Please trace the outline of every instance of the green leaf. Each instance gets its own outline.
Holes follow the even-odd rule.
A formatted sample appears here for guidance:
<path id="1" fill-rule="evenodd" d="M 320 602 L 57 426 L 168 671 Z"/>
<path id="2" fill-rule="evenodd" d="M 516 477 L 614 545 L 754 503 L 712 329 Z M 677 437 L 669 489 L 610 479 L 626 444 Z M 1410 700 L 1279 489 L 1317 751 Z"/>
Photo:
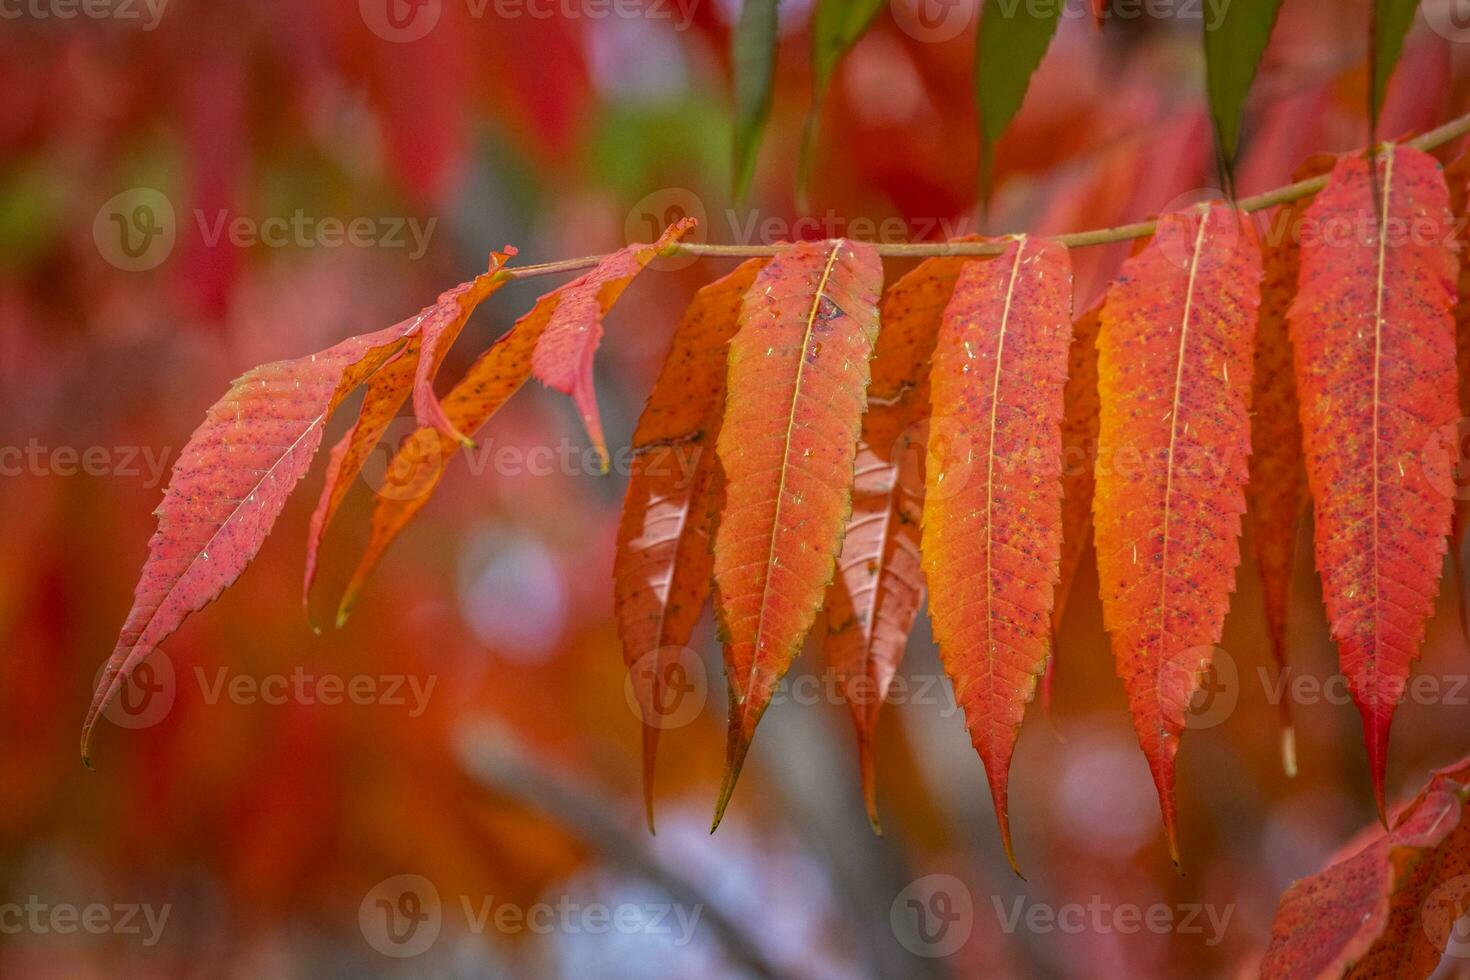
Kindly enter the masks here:
<path id="1" fill-rule="evenodd" d="M 1370 123 L 1376 143 L 1376 127 L 1390 76 L 1401 53 L 1404 39 L 1418 5 L 1418 0 L 1374 0 L 1372 15 L 1370 59 L 1371 63 L 1371 86 L 1369 96 Z"/>
<path id="2" fill-rule="evenodd" d="M 753 176 L 761 135 L 770 113 L 777 48 L 778 0 L 745 0 L 732 39 L 732 56 L 735 92 L 734 167 L 733 197 L 737 203 L 743 199 Z"/>
<path id="3" fill-rule="evenodd" d="M 811 57 L 813 80 L 812 101 L 804 129 L 798 172 L 798 191 L 804 209 L 808 180 L 820 114 L 826 91 L 837 63 L 867 30 L 884 5 L 886 0 L 818 0 L 812 23 L 812 52 Z"/>
<path id="4" fill-rule="evenodd" d="M 1244 104 L 1278 14 L 1280 0 L 1231 0 L 1220 13 L 1205 16 L 1204 43 L 1208 99 L 1218 147 L 1223 162 L 1228 165 L 1236 156 Z"/>
<path id="5" fill-rule="evenodd" d="M 987 195 L 995 144 L 1021 106 L 1030 78 L 1042 59 L 1056 30 L 1063 3 L 1030 3 L 1025 0 L 985 0 L 978 31 L 975 84 L 980 119 L 982 195 Z"/>

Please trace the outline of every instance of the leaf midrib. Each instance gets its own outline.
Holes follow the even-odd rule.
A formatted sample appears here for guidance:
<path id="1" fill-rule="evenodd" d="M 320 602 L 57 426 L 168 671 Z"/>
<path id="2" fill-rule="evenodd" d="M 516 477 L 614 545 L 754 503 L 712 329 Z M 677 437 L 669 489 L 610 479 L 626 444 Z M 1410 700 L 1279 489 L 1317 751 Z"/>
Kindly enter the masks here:
<path id="1" fill-rule="evenodd" d="M 795 428 L 795 417 L 797 405 L 800 399 L 808 352 L 820 302 L 825 296 L 830 277 L 843 243 L 838 239 L 833 244 L 814 293 L 806 319 L 791 400 L 789 405 L 773 519 L 765 573 L 750 665 L 742 699 L 742 718 L 748 709 L 750 696 L 760 665 L 765 622 L 774 577 L 772 572 L 781 525 L 781 515 L 787 476 L 791 468 L 790 456 Z"/>

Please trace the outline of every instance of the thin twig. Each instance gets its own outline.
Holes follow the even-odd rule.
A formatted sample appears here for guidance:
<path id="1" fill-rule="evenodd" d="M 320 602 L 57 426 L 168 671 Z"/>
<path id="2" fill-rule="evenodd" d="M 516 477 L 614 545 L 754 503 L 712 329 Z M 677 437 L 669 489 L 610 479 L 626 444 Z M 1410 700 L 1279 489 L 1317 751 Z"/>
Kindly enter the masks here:
<path id="1" fill-rule="evenodd" d="M 477 731 L 468 728 L 460 738 L 459 753 L 464 770 L 480 785 L 543 811 L 610 862 L 621 865 L 665 893 L 675 904 L 701 909 L 701 919 L 732 960 L 750 974 L 765 980 L 776 980 L 783 976 L 748 933 L 725 915 L 690 878 L 672 870 L 656 856 L 643 835 L 630 833 L 616 817 L 617 807 L 589 787 L 578 784 L 525 753 L 508 733 L 499 730 Z"/>
<path id="2" fill-rule="evenodd" d="M 1002 234 L 983 241 L 960 242 L 878 243 L 873 246 L 880 256 L 894 257 L 981 256 L 999 254 L 1005 250 L 1005 239 L 1015 236 Z M 1070 248 L 1076 248 L 1108 244 L 1147 236 L 1155 231 L 1156 223 L 1151 220 L 1107 228 L 1053 235 L 1053 240 Z M 1327 185 L 1326 174 L 1273 189 L 1238 201 L 1237 206 L 1241 211 L 1254 212 L 1311 195 Z M 727 245 L 700 243 L 678 243 L 670 248 L 668 254 L 680 256 L 743 258 L 775 255 L 782 245 Z M 1407 141 L 1403 145 L 1426 151 L 1440 146 L 1470 132 L 1470 112 Z M 522 279 L 557 273 L 577 271 L 595 266 L 604 256 L 596 255 L 504 270 L 501 274 L 509 278 Z"/>

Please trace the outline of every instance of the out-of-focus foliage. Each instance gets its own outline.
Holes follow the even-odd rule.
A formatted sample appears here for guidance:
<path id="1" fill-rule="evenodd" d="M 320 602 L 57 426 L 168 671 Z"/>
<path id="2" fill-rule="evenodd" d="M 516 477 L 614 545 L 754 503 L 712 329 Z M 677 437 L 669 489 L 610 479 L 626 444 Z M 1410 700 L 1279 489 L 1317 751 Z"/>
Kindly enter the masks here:
<path id="1" fill-rule="evenodd" d="M 317 350 L 413 312 L 512 240 L 528 262 L 597 253 L 657 234 L 671 209 L 700 217 L 704 241 L 842 236 L 935 239 L 973 231 L 977 142 L 972 100 L 973 18 L 950 37 L 915 37 L 906 1 L 884 10 L 833 73 L 813 165 L 810 224 L 795 227 L 792 177 L 810 93 L 806 8 L 783 4 L 771 114 L 747 209 L 730 210 L 730 5 L 663 4 L 667 16 L 514 16 L 445 0 L 435 26 L 413 42 L 385 40 L 352 3 L 275 1 L 244 5 L 168 4 L 153 31 L 126 21 L 21 17 L 0 29 L 0 480 L 0 618 L 8 641 L 0 655 L 0 904 L 170 903 L 162 937 L 27 930 L 0 934 L 0 974 L 33 976 L 196 975 L 230 962 L 240 975 L 437 972 L 681 976 L 730 970 L 727 949 L 702 928 L 682 947 L 674 935 L 476 929 L 461 905 L 667 901 L 609 850 L 504 785 L 488 788 L 460 764 L 464 725 L 488 725 L 553 776 L 593 789 L 616 820 L 638 829 L 639 718 L 626 695 L 609 589 L 623 446 L 693 289 L 730 268 L 710 260 L 645 276 L 611 316 L 599 379 L 614 476 L 593 477 L 574 412 L 548 395 L 512 403 L 479 435 L 482 453 L 455 467 L 375 584 L 393 603 L 365 602 L 345 629 L 313 636 L 292 596 L 310 504 L 289 506 L 249 573 L 164 646 L 174 679 L 170 705 L 145 727 L 99 731 L 94 775 L 76 761 L 76 727 L 130 598 L 167 473 L 195 422 L 243 367 Z M 1353 707 L 1330 692 L 1297 699 L 1301 776 L 1282 776 L 1258 580 L 1244 570 L 1220 646 L 1237 669 L 1231 711 L 1179 756 L 1185 879 L 1160 860 L 1158 812 L 1103 637 L 1093 559 L 1084 556 L 1059 635 L 1052 724 L 1027 726 L 1017 759 L 1011 811 L 1028 882 L 1006 869 L 982 778 L 923 625 L 898 675 L 905 696 L 884 710 L 876 755 L 885 838 L 874 839 L 862 814 L 845 704 L 827 696 L 816 658 L 797 657 L 789 695 L 770 710 L 739 800 L 714 839 L 704 833 L 721 770 L 725 712 L 710 623 L 694 631 L 705 700 L 662 755 L 660 835 L 647 845 L 760 940 L 767 959 L 796 976 L 1045 974 L 1094 977 L 1232 972 L 1265 949 L 1278 896 L 1373 817 Z M 1050 234 L 1138 219 L 1214 183 L 1196 22 L 1064 19 L 1019 113 L 996 147 L 992 224 Z M 1367 4 L 1285 2 L 1247 106 L 1236 175 L 1242 195 L 1279 185 L 1308 153 L 1362 145 Z M 1385 136 L 1426 128 L 1466 108 L 1464 50 L 1421 25 L 1410 31 L 1379 125 Z M 443 932 L 430 950 L 408 961 L 383 956 L 364 933 L 359 913 L 381 881 L 406 872 L 431 880 L 443 904 Z M 1402 799 L 1461 751 L 1470 710 L 1444 687 L 1437 701 L 1399 707 L 1389 798 Z M 894 904 L 954 887 L 929 875 L 954 875 L 970 900 L 968 926 L 948 958 L 914 956 L 891 927 Z M 1335 664 L 1306 560 L 1297 564 L 1290 633 L 1297 681 L 1330 678 Z M 150 270 L 119 269 L 111 213 L 144 240 L 137 188 L 156 190 L 173 209 L 173 248 Z M 542 291 L 512 283 L 486 303 L 443 368 L 453 378 Z M 1418 670 L 1443 679 L 1463 673 L 1464 651 L 1446 588 Z M 1127 252 L 1116 245 L 1074 254 L 1078 309 L 1091 306 Z M 1199 906 L 1199 930 L 1118 929 L 1118 909 Z M 375 453 L 343 505 L 343 526 L 365 527 L 392 443 Z M 347 535 L 323 555 L 322 580 L 339 586 L 362 539 Z M 1037 931 L 1025 914 L 1082 908 L 1082 929 Z M 333 686 L 362 676 L 376 686 L 367 703 L 330 703 Z M 322 226 L 365 218 L 365 245 Z"/>

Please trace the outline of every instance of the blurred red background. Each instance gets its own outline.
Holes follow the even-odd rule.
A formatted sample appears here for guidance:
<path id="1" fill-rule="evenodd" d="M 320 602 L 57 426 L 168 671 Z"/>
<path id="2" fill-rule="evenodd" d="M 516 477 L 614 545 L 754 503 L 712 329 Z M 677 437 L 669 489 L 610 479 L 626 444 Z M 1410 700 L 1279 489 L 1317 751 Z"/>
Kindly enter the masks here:
<path id="1" fill-rule="evenodd" d="M 731 812 L 714 838 L 705 833 L 723 754 L 724 686 L 713 630 L 702 627 L 702 711 L 662 741 L 659 836 L 647 837 L 639 814 L 638 731 L 611 618 L 611 551 L 625 477 L 521 472 L 496 450 L 585 446 L 570 405 L 532 385 L 481 434 L 486 453 L 457 468 L 386 561 L 345 629 L 314 635 L 296 599 L 309 502 L 295 501 L 241 581 L 170 640 L 155 666 L 159 699 L 99 733 L 95 775 L 82 769 L 75 743 L 94 680 L 127 610 L 168 468 L 206 408 L 250 365 L 308 352 L 399 319 L 484 267 L 486 251 L 511 242 L 527 263 L 607 251 L 641 237 L 673 207 L 700 215 L 702 240 L 752 244 L 791 227 L 798 139 L 809 97 L 808 2 L 784 3 L 776 104 L 748 206 L 729 202 L 729 29 L 734 1 L 652 0 L 627 5 L 332 2 L 108 5 L 103 16 L 62 17 L 67 3 L 33 0 L 5 7 L 0 32 L 0 536 L 0 664 L 0 976 L 743 976 L 769 971 L 796 977 L 1221 975 L 1250 969 L 1282 891 L 1374 818 L 1356 711 L 1342 699 L 1297 704 L 1301 775 L 1283 777 L 1260 596 L 1247 562 L 1226 628 L 1222 703 L 1180 754 L 1184 877 L 1168 864 L 1152 788 L 1105 642 L 1089 558 L 1065 617 L 1051 719 L 1032 706 L 1014 765 L 1012 815 L 1025 882 L 1006 868 L 982 776 L 921 618 L 903 670 L 908 696 L 885 711 L 878 788 L 886 836 L 874 837 L 861 810 L 847 711 L 818 685 L 795 685 L 767 717 Z M 972 5 L 946 7 L 956 30 L 917 31 L 909 0 L 895 0 L 840 68 L 825 108 L 805 237 L 856 233 L 860 219 L 902 240 L 1012 228 L 1054 233 L 1133 221 L 1216 186 L 1195 18 L 1111 18 L 1102 31 L 1069 14 L 999 155 L 990 230 L 976 223 Z M 1307 154 L 1363 144 L 1367 4 L 1287 0 L 1250 103 L 1238 185 L 1244 195 L 1284 183 Z M 728 264 L 704 260 L 644 275 L 612 315 L 597 373 L 610 442 L 624 447 L 683 303 Z M 1443 680 L 1442 695 L 1400 709 L 1390 774 L 1395 799 L 1467 750 L 1470 693 L 1450 577 L 1418 671 Z M 1411 32 L 1379 131 L 1421 130 L 1467 110 L 1467 54 L 1421 23 Z M 412 959 L 384 954 L 379 884 L 402 874 L 437 894 L 439 936 Z M 1300 549 L 1292 636 L 1297 675 L 1327 679 L 1336 669 L 1306 548 Z M 106 204 L 164 200 L 172 237 L 136 264 L 107 243 Z M 530 304 L 537 283 L 506 287 L 475 317 L 443 371 L 450 379 Z M 357 487 L 328 544 L 318 620 L 361 546 L 373 487 Z M 945 956 L 894 925 L 913 896 L 964 926 Z M 688 936 L 669 920 L 597 931 L 588 908 L 653 910 L 705 910 Z M 1078 309 L 1094 301 L 1127 245 L 1077 253 Z M 542 931 L 475 916 L 498 907 L 549 908 Z M 1119 908 L 1171 908 L 1173 928 L 1120 928 Z M 332 703 L 328 690 L 362 678 L 376 693 L 359 704 Z M 360 219 L 363 240 L 332 244 L 329 227 Z M 104 905 L 90 929 L 52 913 Z M 1042 928 L 1027 912 L 1088 910 Z M 817 677 L 820 659 L 805 655 L 791 676 Z"/>

